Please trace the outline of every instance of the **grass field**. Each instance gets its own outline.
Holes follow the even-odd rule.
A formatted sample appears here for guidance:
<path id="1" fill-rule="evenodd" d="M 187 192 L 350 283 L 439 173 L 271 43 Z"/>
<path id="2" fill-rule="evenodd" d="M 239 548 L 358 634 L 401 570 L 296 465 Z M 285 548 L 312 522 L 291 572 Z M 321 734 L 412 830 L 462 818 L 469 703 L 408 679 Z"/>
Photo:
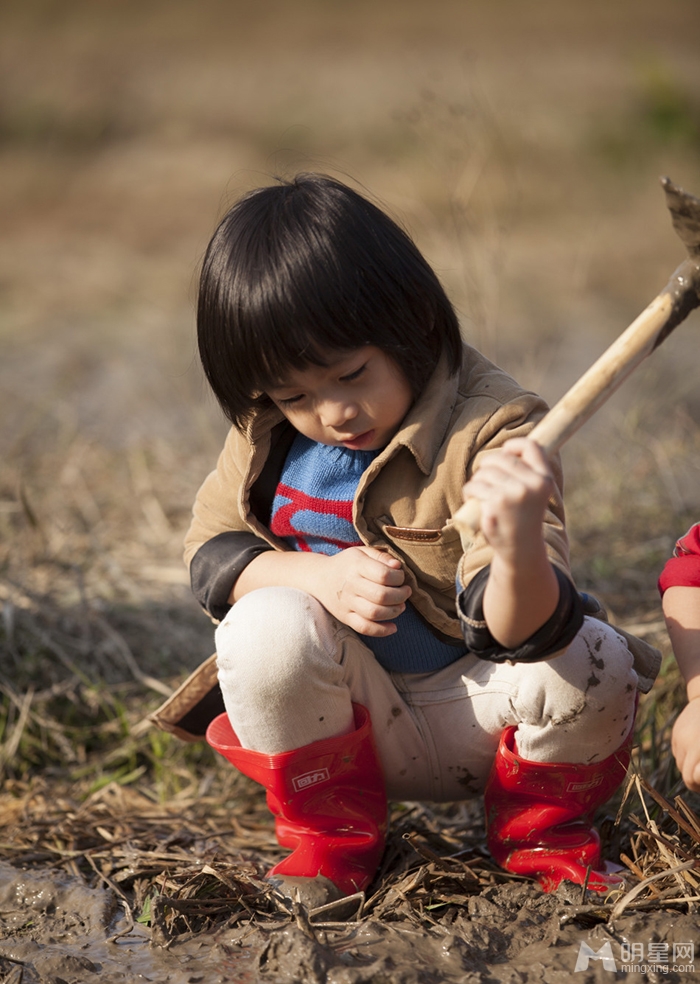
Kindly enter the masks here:
<path id="1" fill-rule="evenodd" d="M 38 795 L 79 803 L 114 783 L 154 802 L 192 807 L 205 794 L 225 803 L 245 789 L 203 746 L 185 747 L 141 723 L 148 712 L 212 649 L 212 627 L 191 598 L 179 555 L 195 490 L 216 459 L 225 429 L 197 367 L 192 303 L 201 253 L 224 207 L 243 191 L 299 169 L 324 170 L 363 188 L 409 229 L 449 290 L 469 341 L 553 402 L 654 296 L 683 257 L 657 179 L 664 174 L 700 195 L 700 8 L 691 0 L 435 2 L 301 2 L 5 0 L 0 3 L 0 761 L 7 824 Z M 700 390 L 697 384 L 699 315 L 695 312 L 564 450 L 574 573 L 581 588 L 597 595 L 622 626 L 631 626 L 666 654 L 661 680 L 642 706 L 638 738 L 643 775 L 668 798 L 681 790 L 669 752 L 669 728 L 683 695 L 662 625 L 655 579 L 676 538 L 700 515 Z"/>

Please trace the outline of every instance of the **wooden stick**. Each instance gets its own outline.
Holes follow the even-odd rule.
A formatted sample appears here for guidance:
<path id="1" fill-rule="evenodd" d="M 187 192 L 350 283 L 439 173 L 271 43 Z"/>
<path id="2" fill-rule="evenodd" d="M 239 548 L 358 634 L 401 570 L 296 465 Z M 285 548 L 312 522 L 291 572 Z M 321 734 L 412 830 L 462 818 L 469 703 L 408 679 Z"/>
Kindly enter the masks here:
<path id="1" fill-rule="evenodd" d="M 683 262 L 674 273 L 665 288 L 615 341 L 531 431 L 529 437 L 536 442 L 549 454 L 555 453 L 607 400 L 646 357 L 654 351 L 700 302 L 700 261 L 691 257 Z M 453 521 L 460 531 L 472 536 L 479 530 L 481 507 L 478 500 L 470 499 L 454 514 Z"/>

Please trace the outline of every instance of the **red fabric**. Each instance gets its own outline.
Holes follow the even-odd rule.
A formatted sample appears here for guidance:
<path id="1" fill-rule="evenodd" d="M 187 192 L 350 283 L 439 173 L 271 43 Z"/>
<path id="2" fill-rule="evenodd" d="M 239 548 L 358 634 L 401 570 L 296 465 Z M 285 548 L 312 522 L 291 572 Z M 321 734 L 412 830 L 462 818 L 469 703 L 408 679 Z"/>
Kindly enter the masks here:
<path id="1" fill-rule="evenodd" d="M 658 581 L 658 585 L 661 596 L 670 587 L 677 586 L 700 587 L 700 522 L 691 527 L 689 531 L 677 541 L 673 555 L 666 563 Z"/>

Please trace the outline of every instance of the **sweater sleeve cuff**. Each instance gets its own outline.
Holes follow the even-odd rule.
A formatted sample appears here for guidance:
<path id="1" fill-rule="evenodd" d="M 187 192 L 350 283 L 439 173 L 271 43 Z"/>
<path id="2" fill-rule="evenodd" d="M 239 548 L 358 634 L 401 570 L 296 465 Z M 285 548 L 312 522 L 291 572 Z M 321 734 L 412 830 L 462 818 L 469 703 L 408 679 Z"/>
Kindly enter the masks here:
<path id="1" fill-rule="evenodd" d="M 274 548 L 251 533 L 230 531 L 217 535 L 203 544 L 194 556 L 190 565 L 190 578 L 193 594 L 203 608 L 217 621 L 221 621 L 232 606 L 228 601 L 232 589 L 237 579 L 248 564 L 260 554 Z"/>
<path id="2" fill-rule="evenodd" d="M 545 624 L 528 639 L 515 649 L 507 649 L 495 640 L 488 629 L 483 613 L 483 598 L 490 571 L 488 566 L 478 572 L 466 588 L 457 585 L 457 608 L 461 623 L 465 642 L 470 652 L 482 659 L 494 662 L 534 662 L 542 660 L 566 648 L 573 640 L 583 624 L 583 603 L 572 582 L 557 567 L 553 567 L 559 584 L 559 599 L 556 609 Z"/>
<path id="3" fill-rule="evenodd" d="M 700 587 L 700 556 L 690 554 L 670 558 L 663 569 L 658 582 L 659 591 L 662 596 L 667 589 L 675 586 Z"/>

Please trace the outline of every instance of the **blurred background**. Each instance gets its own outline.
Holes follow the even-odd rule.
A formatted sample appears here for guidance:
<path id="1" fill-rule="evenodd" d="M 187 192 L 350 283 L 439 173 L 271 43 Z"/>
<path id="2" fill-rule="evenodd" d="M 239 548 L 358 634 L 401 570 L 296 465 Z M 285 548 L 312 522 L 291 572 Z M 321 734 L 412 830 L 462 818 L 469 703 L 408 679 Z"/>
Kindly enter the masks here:
<path id="1" fill-rule="evenodd" d="M 469 341 L 553 403 L 658 292 L 683 257 L 658 181 L 663 174 L 700 196 L 700 6 L 693 0 L 299 0 L 5 0 L 0 3 L 0 595 L 5 763 L 24 732 L 27 761 L 75 756 L 75 741 L 64 747 L 38 694 L 75 694 L 65 681 L 130 682 L 155 701 L 212 650 L 212 627 L 191 598 L 179 555 L 195 491 L 217 456 L 226 428 L 197 367 L 193 310 L 198 264 L 219 216 L 242 192 L 301 169 L 328 171 L 362 189 L 408 229 L 449 290 Z M 617 618 L 665 646 L 655 582 L 674 541 L 700 513 L 700 318 L 695 312 L 567 447 L 564 454 L 575 573 L 581 587 L 598 594 Z"/>

